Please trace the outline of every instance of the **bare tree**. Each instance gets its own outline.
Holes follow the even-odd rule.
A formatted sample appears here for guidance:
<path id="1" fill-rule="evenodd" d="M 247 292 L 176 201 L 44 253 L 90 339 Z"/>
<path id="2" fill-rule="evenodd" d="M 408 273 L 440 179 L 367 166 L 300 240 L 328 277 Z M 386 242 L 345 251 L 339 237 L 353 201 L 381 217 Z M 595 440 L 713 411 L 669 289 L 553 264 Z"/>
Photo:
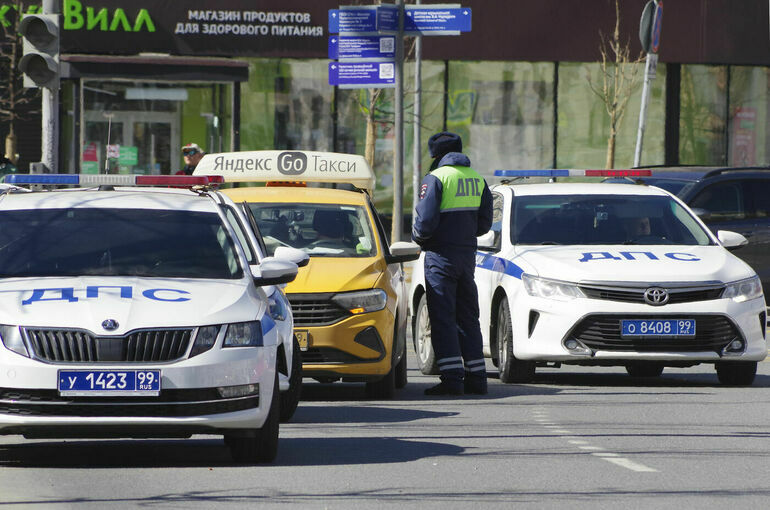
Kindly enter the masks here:
<path id="1" fill-rule="evenodd" d="M 23 88 L 23 75 L 17 66 L 22 55 L 22 39 L 18 29 L 23 13 L 30 12 L 37 12 L 37 5 L 16 0 L 7 11 L 0 26 L 2 27 L 2 40 L 0 40 L 0 120 L 8 123 L 9 131 L 5 141 L 5 156 L 15 164 L 18 158 L 16 132 L 16 123 L 24 118 L 24 112 L 29 110 L 28 106 L 38 99 L 40 93 L 38 88 Z"/>
<path id="2" fill-rule="evenodd" d="M 620 15 L 619 0 L 615 0 L 615 24 L 612 36 L 607 37 L 600 30 L 600 50 L 602 58 L 600 62 L 601 78 L 601 86 L 594 84 L 589 74 L 588 79 L 589 87 L 602 101 L 609 119 L 609 131 L 605 167 L 609 169 L 614 168 L 617 133 L 624 117 L 627 104 L 639 82 L 641 64 L 643 57 L 642 52 L 635 59 L 631 59 L 630 48 L 630 40 L 621 41 L 620 28 Z"/>

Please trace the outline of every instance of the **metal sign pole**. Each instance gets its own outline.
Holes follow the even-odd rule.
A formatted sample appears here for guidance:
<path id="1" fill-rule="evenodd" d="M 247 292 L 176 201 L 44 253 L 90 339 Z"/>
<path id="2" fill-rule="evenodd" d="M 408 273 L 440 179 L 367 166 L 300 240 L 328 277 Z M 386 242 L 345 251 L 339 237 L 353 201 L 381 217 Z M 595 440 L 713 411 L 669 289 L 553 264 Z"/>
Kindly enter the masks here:
<path id="1" fill-rule="evenodd" d="M 42 87 L 41 102 L 41 117 L 42 125 L 41 148 L 41 161 L 44 165 L 43 172 L 53 173 L 58 172 L 58 163 L 59 107 L 59 89 L 53 90 L 47 87 Z M 55 0 L 44 0 L 42 6 L 44 14 L 59 14 L 59 2 Z"/>
<path id="2" fill-rule="evenodd" d="M 403 62 L 404 58 L 403 45 L 404 21 L 404 0 L 397 0 L 396 4 L 398 8 L 398 34 L 396 38 L 395 84 L 394 151 L 393 194 L 393 203 L 391 237 L 391 242 L 401 241 L 402 221 L 403 175 L 403 162 L 404 158 L 403 141 L 404 128 L 403 117 Z"/>
<path id="3" fill-rule="evenodd" d="M 652 53 L 648 53 L 646 60 L 645 74 L 641 101 L 639 122 L 637 134 L 636 146 L 633 166 L 638 167 L 641 163 L 641 158 L 644 132 L 646 127 L 646 121 L 649 97 L 650 93 L 651 83 L 655 76 L 655 70 L 657 63 L 657 54 Z"/>
<path id="4" fill-rule="evenodd" d="M 414 81 L 415 85 L 414 104 L 413 146 L 413 177 L 412 181 L 413 201 L 413 211 L 416 209 L 419 198 L 419 190 L 421 179 L 421 80 L 422 36 L 415 36 L 415 74 Z M 417 5 L 421 4 L 421 0 L 416 0 Z M 413 212 L 412 224 L 416 216 Z"/>

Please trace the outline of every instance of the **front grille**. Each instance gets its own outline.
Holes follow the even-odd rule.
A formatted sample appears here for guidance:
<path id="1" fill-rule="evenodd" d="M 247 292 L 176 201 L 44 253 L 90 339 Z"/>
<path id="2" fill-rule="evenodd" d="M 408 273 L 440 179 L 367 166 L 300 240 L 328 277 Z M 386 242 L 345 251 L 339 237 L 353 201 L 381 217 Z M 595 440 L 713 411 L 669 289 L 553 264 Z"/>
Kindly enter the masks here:
<path id="1" fill-rule="evenodd" d="M 342 308 L 335 304 L 331 299 L 334 293 L 325 293 L 321 294 L 287 294 L 292 309 L 295 327 L 310 327 L 331 325 L 351 315 L 349 311 Z"/>
<path id="2" fill-rule="evenodd" d="M 333 348 L 310 348 L 302 353 L 302 358 L 303 364 L 343 363 L 357 363 L 371 361 L 371 359 L 367 360 L 358 357 L 343 351 Z"/>
<path id="3" fill-rule="evenodd" d="M 645 303 L 644 294 L 648 287 L 659 286 L 666 289 L 670 295 L 667 304 L 674 304 L 719 299 L 724 289 L 724 285 L 689 287 L 667 287 L 664 285 L 648 285 L 644 287 L 632 287 L 588 284 L 582 284 L 578 286 L 588 298 L 635 303 Z"/>
<path id="4" fill-rule="evenodd" d="M 643 316 L 598 315 L 587 316 L 574 327 L 567 337 L 576 339 L 592 350 L 653 352 L 657 351 L 680 352 L 713 351 L 720 353 L 733 340 L 742 337 L 733 323 L 724 316 L 714 315 L 683 315 L 669 316 L 647 314 Z M 626 319 L 696 319 L 696 335 L 692 337 L 676 336 L 637 338 L 621 337 L 621 320 Z"/>
<path id="5" fill-rule="evenodd" d="M 221 398 L 215 388 L 179 390 L 162 390 L 158 397 L 61 397 L 56 390 L 35 390 L 0 388 L 0 414 L 28 416 L 110 417 L 183 417 L 227 413 L 259 407 L 259 395 L 226 400 Z"/>
<path id="6" fill-rule="evenodd" d="M 35 358 L 45 361 L 84 363 L 117 362 L 159 362 L 180 359 L 188 350 L 192 336 L 192 329 L 150 330 L 138 330 L 121 337 L 98 337 L 87 331 L 80 330 L 42 329 L 22 328 L 27 340 L 27 344 Z"/>

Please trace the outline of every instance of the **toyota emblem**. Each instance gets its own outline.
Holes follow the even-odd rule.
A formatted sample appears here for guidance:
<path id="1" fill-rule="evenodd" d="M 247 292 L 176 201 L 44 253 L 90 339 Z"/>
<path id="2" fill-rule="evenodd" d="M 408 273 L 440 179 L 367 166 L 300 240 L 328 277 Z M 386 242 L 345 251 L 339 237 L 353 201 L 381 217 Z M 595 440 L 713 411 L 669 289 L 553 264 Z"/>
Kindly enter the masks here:
<path id="1" fill-rule="evenodd" d="M 102 327 L 106 330 L 111 331 L 116 329 L 120 326 L 119 325 L 117 321 L 112 319 L 107 319 L 102 322 Z"/>
<path id="2" fill-rule="evenodd" d="M 663 288 L 657 287 L 651 287 L 646 290 L 644 294 L 644 299 L 647 304 L 654 306 L 661 306 L 666 304 L 669 299 L 669 295 L 667 290 Z"/>

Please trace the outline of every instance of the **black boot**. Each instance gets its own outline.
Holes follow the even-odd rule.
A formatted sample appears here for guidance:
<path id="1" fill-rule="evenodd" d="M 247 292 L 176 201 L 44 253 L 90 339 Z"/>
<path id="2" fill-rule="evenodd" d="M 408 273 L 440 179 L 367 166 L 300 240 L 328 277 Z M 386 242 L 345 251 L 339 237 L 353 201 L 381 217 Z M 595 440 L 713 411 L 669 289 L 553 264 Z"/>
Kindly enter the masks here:
<path id="1" fill-rule="evenodd" d="M 463 383 L 464 383 L 464 393 L 469 394 L 484 395 L 488 393 L 487 384 L 487 378 L 485 377 L 473 376 L 466 373 Z"/>
<path id="2" fill-rule="evenodd" d="M 424 394 L 432 396 L 445 395 L 459 396 L 464 394 L 463 388 L 459 381 L 455 382 L 442 381 L 442 382 L 436 385 L 431 387 L 424 390 Z"/>

